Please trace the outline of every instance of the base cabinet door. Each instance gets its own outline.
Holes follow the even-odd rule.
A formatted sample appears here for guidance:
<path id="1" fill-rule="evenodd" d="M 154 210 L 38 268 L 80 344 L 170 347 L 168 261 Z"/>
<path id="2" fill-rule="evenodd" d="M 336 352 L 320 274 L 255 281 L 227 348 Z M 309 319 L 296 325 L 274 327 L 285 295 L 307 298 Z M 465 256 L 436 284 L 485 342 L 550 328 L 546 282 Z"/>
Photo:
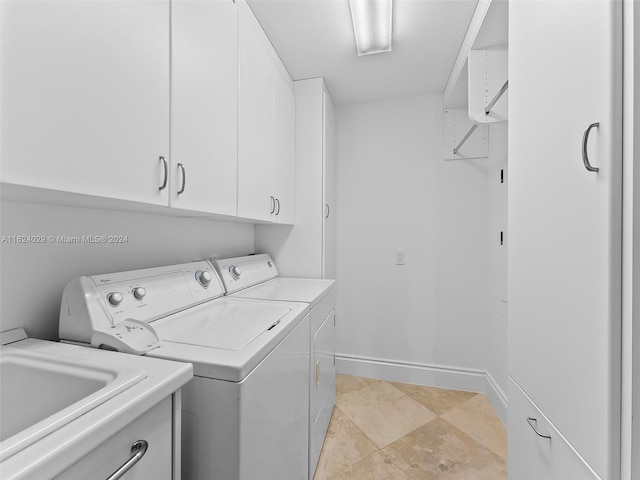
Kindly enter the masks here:
<path id="1" fill-rule="evenodd" d="M 132 466 L 122 478 L 128 480 L 173 480 L 172 403 L 172 397 L 169 396 L 73 465 L 55 479 L 62 480 L 106 479 L 128 461 L 132 456 L 131 448 L 134 443 L 141 439 L 149 443 L 145 453 L 136 464 Z"/>
<path id="2" fill-rule="evenodd" d="M 514 480 L 597 480 L 598 476 L 593 472 L 542 413 L 513 380 L 509 378 L 509 446 L 508 467 L 509 479 Z"/>
<path id="3" fill-rule="evenodd" d="M 71 1 L 55 0 L 46 2 L 16 1 L 0 1 L 0 85 L 1 122 L 0 155 L 2 161 L 0 180 L 5 183 L 161 205 L 168 205 L 167 180 L 169 147 L 170 0 L 146 1 Z"/>

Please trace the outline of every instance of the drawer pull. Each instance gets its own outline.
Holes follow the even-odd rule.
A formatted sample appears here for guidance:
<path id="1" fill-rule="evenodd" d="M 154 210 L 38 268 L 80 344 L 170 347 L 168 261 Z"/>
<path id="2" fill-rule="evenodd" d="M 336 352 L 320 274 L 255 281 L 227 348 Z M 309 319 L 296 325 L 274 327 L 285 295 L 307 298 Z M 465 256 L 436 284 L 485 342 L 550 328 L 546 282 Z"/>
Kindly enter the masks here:
<path id="1" fill-rule="evenodd" d="M 531 417 L 527 417 L 526 419 L 529 424 L 536 434 L 542 438 L 551 439 L 551 436 L 540 433 L 537 428 L 537 419 Z"/>
<path id="2" fill-rule="evenodd" d="M 138 440 L 132 444 L 131 449 L 131 453 L 133 454 L 129 460 L 128 460 L 112 474 L 106 480 L 117 480 L 124 476 L 132 467 L 140 461 L 145 454 L 147 450 L 148 446 L 148 442 L 144 440 Z"/>

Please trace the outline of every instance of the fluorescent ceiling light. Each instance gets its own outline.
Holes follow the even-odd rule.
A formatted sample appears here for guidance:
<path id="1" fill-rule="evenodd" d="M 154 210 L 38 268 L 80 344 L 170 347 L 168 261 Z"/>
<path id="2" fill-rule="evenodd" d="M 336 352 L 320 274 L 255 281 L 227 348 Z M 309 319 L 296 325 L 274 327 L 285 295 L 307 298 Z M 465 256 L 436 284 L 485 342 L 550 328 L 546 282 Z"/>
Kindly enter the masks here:
<path id="1" fill-rule="evenodd" d="M 358 56 L 391 51 L 392 21 L 392 0 L 349 0 L 354 28 Z"/>

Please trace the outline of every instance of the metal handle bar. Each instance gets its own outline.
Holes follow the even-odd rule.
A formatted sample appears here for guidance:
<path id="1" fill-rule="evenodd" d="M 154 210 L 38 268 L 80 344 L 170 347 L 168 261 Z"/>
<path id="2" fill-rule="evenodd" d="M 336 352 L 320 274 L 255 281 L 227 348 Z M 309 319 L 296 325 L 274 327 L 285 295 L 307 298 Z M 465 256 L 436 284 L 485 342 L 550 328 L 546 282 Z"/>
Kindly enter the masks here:
<path id="1" fill-rule="evenodd" d="M 148 448 L 148 442 L 144 440 L 138 440 L 132 444 L 131 449 L 131 453 L 133 454 L 129 460 L 128 460 L 112 474 L 106 480 L 118 480 L 123 476 L 134 466 L 140 461 L 145 454 Z"/>

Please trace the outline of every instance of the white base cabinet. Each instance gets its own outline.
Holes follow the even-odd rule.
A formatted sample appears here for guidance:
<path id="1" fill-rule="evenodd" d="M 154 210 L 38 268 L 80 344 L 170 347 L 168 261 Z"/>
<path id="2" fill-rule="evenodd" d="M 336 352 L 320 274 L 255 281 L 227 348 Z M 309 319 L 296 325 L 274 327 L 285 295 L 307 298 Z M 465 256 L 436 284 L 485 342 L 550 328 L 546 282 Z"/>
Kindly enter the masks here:
<path id="1" fill-rule="evenodd" d="M 122 478 L 129 480 L 178 480 L 173 474 L 174 467 L 173 422 L 173 410 L 172 397 L 169 396 L 141 416 L 55 478 L 59 480 L 67 480 L 106 479 L 128 460 L 132 456 L 131 445 L 140 439 L 148 442 L 148 447 L 146 452 L 142 457 Z"/>
<path id="2" fill-rule="evenodd" d="M 508 470 L 510 479 L 519 480 L 598 480 L 599 478 L 576 452 L 555 427 L 537 407 L 519 386 L 510 377 L 508 394 L 509 402 Z"/>

